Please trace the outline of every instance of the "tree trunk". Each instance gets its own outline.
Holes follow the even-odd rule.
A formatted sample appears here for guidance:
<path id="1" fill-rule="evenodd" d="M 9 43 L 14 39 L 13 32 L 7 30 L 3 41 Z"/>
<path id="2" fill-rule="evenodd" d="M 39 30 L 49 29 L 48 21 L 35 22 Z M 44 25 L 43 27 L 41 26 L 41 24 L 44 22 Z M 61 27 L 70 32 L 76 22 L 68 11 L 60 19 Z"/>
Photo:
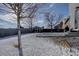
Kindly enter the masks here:
<path id="1" fill-rule="evenodd" d="M 31 32 L 33 30 L 32 27 L 32 18 L 30 18 L 31 22 Z"/>
<path id="2" fill-rule="evenodd" d="M 21 41 L 21 35 L 20 24 L 20 20 L 18 16 L 17 17 L 17 23 L 18 35 L 18 46 L 19 56 L 23 56 L 22 48 Z"/>
<path id="3" fill-rule="evenodd" d="M 52 24 L 51 26 L 51 33 L 52 31 Z"/>
<path id="4" fill-rule="evenodd" d="M 51 33 L 52 31 L 52 22 L 51 24 Z"/>

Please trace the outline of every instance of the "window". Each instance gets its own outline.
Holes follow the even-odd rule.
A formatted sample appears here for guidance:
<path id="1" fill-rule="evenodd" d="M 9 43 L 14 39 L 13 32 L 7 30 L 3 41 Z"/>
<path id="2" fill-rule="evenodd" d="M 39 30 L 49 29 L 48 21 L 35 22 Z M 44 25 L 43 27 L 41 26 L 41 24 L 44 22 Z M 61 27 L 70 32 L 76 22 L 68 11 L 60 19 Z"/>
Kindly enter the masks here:
<path id="1" fill-rule="evenodd" d="M 78 25 L 79 19 L 79 7 L 76 7 L 75 14 L 75 29 L 78 29 Z"/>

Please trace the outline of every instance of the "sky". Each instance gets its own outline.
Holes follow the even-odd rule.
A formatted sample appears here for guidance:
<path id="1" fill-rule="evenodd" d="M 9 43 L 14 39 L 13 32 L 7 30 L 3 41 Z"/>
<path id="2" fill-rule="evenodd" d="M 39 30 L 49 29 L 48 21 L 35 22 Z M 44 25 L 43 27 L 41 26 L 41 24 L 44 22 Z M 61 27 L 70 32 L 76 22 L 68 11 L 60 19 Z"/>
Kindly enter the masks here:
<path id="1" fill-rule="evenodd" d="M 58 15 L 68 16 L 69 15 L 68 13 L 69 13 L 69 9 L 68 8 L 70 7 L 68 5 L 67 3 L 53 3 L 51 4 L 51 3 L 48 3 L 46 4 L 46 3 L 45 4 L 42 4 L 41 8 L 38 9 L 38 11 L 36 12 L 37 16 L 36 16 L 36 19 L 35 19 L 33 24 L 34 26 L 37 26 L 37 25 L 41 27 L 43 26 L 46 27 L 47 24 L 47 22 L 45 22 L 44 13 L 48 11 L 52 13 L 52 12 L 55 12 Z M 6 28 L 9 28 L 9 27 L 12 28 L 13 27 L 13 28 L 16 27 L 16 20 L 13 17 L 15 17 L 15 15 L 12 14 L 9 14 L 10 13 L 2 12 L 3 10 L 0 9 L 0 19 L 5 21 L 4 21 L 0 22 L 0 28 L 5 28 L 6 27 Z M 23 27 L 26 27 L 27 28 L 29 25 L 28 24 L 25 24 L 23 22 L 21 23 Z M 0 4 L 0 8 L 7 8 L 3 6 Z M 4 23 L 4 21 L 7 23 L 8 23 L 7 25 Z M 3 22 L 3 25 L 2 25 L 2 22 Z M 11 26 L 8 26 L 8 25 L 11 25 Z M 24 22 L 26 21 L 24 20 Z M 10 24 L 8 22 L 10 22 Z M 7 22 L 7 21 L 9 21 Z M 12 24 L 12 25 L 11 24 Z M 13 25 L 14 24 L 14 25 Z"/>
<path id="2" fill-rule="evenodd" d="M 37 14 L 38 23 L 36 24 L 39 26 L 43 26 L 43 24 L 46 28 L 47 22 L 43 19 L 46 19 L 44 17 L 44 13 L 48 11 L 52 13 L 53 12 L 57 14 L 58 15 L 62 15 L 64 17 L 65 16 L 69 16 L 69 7 L 67 3 L 55 3 L 49 4 L 51 3 L 47 4 L 43 4 L 43 5 L 39 10 Z M 55 23 L 57 20 L 54 21 L 54 22 Z"/>
<path id="3" fill-rule="evenodd" d="M 68 6 L 69 8 L 68 4 L 64 3 L 60 4 L 54 4 L 56 5 L 52 8 L 55 9 L 56 12 L 65 16 L 66 15 L 68 15 L 69 10 Z"/>

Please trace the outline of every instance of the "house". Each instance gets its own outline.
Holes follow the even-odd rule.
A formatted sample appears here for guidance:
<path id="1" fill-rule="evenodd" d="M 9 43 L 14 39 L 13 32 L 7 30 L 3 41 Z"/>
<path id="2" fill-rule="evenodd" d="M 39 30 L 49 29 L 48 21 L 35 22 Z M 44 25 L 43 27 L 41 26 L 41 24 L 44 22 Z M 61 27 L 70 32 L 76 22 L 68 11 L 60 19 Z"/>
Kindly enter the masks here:
<path id="1" fill-rule="evenodd" d="M 69 20 L 70 22 L 70 17 L 65 17 L 63 21 L 61 22 L 63 23 L 62 28 L 63 29 L 67 31 L 69 31 L 70 28 L 70 24 Z"/>
<path id="2" fill-rule="evenodd" d="M 69 31 L 70 25 L 69 19 L 71 19 L 67 16 L 68 17 L 63 17 L 62 20 L 58 21 L 60 22 L 56 24 L 54 28 L 57 29 L 64 29 L 64 30 L 68 28 Z"/>
<path id="3" fill-rule="evenodd" d="M 70 29 L 79 31 L 79 3 L 70 3 L 69 5 L 69 9 L 70 21 Z"/>

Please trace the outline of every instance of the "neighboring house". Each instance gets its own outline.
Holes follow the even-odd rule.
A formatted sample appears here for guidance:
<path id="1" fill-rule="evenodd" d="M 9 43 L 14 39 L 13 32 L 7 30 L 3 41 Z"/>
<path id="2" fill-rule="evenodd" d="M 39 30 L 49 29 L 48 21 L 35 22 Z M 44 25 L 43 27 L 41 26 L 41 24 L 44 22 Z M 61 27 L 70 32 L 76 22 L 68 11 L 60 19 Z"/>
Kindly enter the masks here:
<path id="1" fill-rule="evenodd" d="M 69 17 L 63 17 L 63 19 L 59 21 L 60 22 L 56 24 L 54 28 L 57 29 L 66 29 L 66 27 L 70 28 Z"/>
<path id="2" fill-rule="evenodd" d="M 63 22 L 62 29 L 66 29 L 68 27 L 70 30 L 70 21 L 69 23 L 70 18 L 68 17 L 67 17 L 61 22 Z"/>
<path id="3" fill-rule="evenodd" d="M 62 21 L 53 28 L 55 29 L 62 29 L 63 23 Z"/>

